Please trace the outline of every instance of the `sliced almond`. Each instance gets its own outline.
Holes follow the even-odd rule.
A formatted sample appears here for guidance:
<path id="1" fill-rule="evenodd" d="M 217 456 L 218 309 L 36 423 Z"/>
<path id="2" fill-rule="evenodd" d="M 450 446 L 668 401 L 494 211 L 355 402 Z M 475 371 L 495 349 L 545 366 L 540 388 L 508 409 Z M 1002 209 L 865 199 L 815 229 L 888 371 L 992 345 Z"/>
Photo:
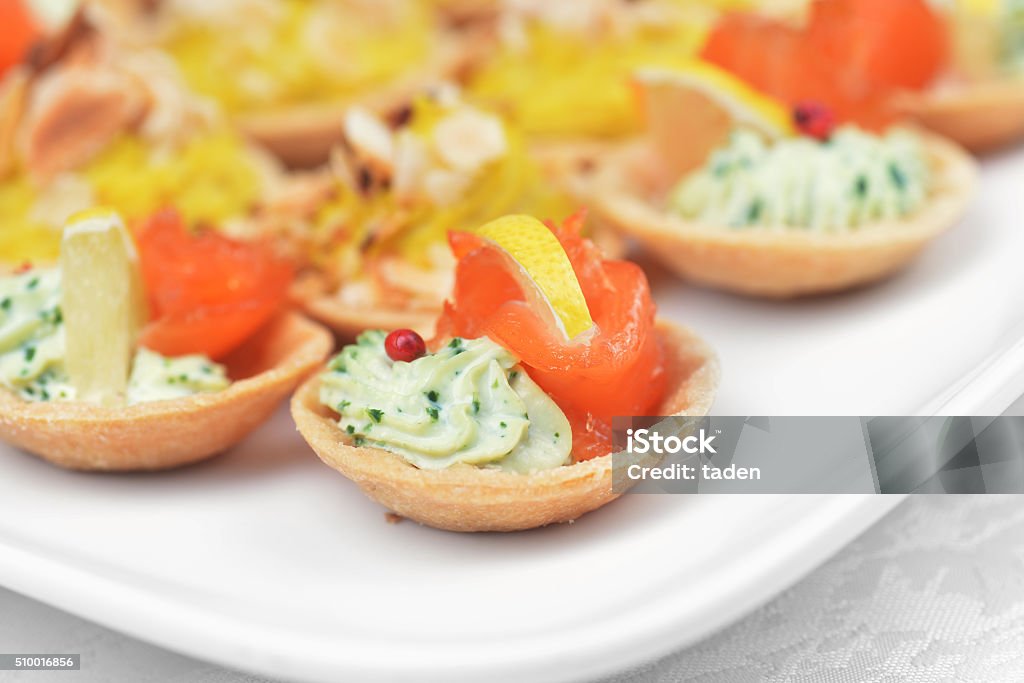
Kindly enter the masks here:
<path id="1" fill-rule="evenodd" d="M 507 142 L 503 126 L 497 117 L 468 108 L 463 108 L 448 115 L 435 126 L 434 139 L 438 154 L 447 164 L 461 171 L 472 172 L 503 155 L 507 149 Z"/>
<path id="2" fill-rule="evenodd" d="M 393 165 L 394 143 L 392 134 L 382 120 L 366 109 L 359 107 L 352 107 L 346 114 L 344 120 L 344 131 L 347 141 L 361 160 L 377 168 L 390 172 Z"/>
<path id="3" fill-rule="evenodd" d="M 430 200 L 437 205 L 444 206 L 457 202 L 472 180 L 472 176 L 466 173 L 441 169 L 433 169 L 426 172 L 423 177 L 423 188 Z"/>
<path id="4" fill-rule="evenodd" d="M 406 205 L 412 202 L 421 195 L 423 178 L 430 164 L 429 152 L 424 141 L 410 131 L 402 131 L 396 138 L 392 187 L 395 197 L 399 204 Z"/>

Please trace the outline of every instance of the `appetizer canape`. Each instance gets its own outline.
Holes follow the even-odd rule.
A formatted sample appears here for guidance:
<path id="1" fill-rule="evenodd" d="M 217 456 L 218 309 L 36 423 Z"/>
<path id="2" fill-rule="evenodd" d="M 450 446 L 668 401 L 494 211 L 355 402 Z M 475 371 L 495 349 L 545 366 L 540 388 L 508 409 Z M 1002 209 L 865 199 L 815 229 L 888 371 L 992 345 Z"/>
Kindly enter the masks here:
<path id="1" fill-rule="evenodd" d="M 173 57 L 193 90 L 217 100 L 242 129 L 291 165 L 310 166 L 325 161 L 331 146 L 341 139 L 341 117 L 347 107 L 357 102 L 374 109 L 386 108 L 427 84 L 452 76 L 463 62 L 463 52 L 453 29 L 448 28 L 428 3 L 399 0 L 217 0 L 211 3 L 192 0 L 104 0 L 108 3 L 133 8 L 133 19 L 124 31 L 140 45 L 159 45 Z"/>
<path id="2" fill-rule="evenodd" d="M 837 114 L 821 103 L 806 102 L 790 110 L 727 72 L 701 61 L 676 72 L 648 70 L 637 75 L 649 121 L 650 135 L 597 159 L 581 190 L 600 215 L 648 247 L 652 255 L 683 276 L 700 283 L 750 295 L 784 297 L 836 291 L 883 278 L 906 264 L 932 239 L 959 220 L 971 196 L 976 173 L 973 162 L 961 149 L 935 136 L 899 128 L 868 129 L 852 123 L 838 124 Z"/>
<path id="3" fill-rule="evenodd" d="M 244 215 L 272 181 L 276 171 L 265 155 L 249 147 L 222 122 L 209 102 L 190 96 L 181 86 L 176 69 L 167 58 L 156 52 L 123 53 L 95 29 L 87 11 L 81 9 L 60 32 L 47 36 L 33 35 L 36 47 L 11 62 L 0 63 L 0 216 L 0 264 L 47 263 L 57 259 L 62 225 L 71 214 L 97 204 L 113 207 L 130 222 L 148 215 L 172 199 L 190 223 L 222 224 Z M 2 4 L 0 23 L 22 7 L 18 0 Z"/>
<path id="4" fill-rule="evenodd" d="M 934 87 L 924 92 L 906 94 L 899 103 L 903 110 L 922 124 L 976 152 L 988 151 L 1024 138 L 1024 5 L 1016 0 L 996 0 L 992 2 L 979 2 L 971 0 L 953 0 L 945 3 L 953 44 L 951 65 L 945 77 Z"/>
<path id="5" fill-rule="evenodd" d="M 973 151 L 989 150 L 1024 135 L 1024 77 L 1021 70 L 1024 32 L 1024 14 L 1013 0 L 978 1 L 972 0 L 828 0 L 804 1 L 802 10 L 780 21 L 753 14 L 731 14 L 715 25 L 700 56 L 735 73 L 758 88 L 791 104 L 811 98 L 826 104 L 841 115 L 854 114 L 862 121 L 872 110 L 875 117 L 897 115 L 910 118 Z"/>
<path id="6" fill-rule="evenodd" d="M 575 0 L 571 2 L 551 2 L 547 0 L 502 0 L 495 22 L 490 53 L 471 68 L 467 88 L 473 95 L 509 113 L 513 121 L 529 135 L 551 138 L 618 137 L 640 129 L 627 80 L 631 70 L 643 65 L 677 65 L 697 50 L 714 14 L 700 3 L 674 0 L 654 0 L 639 3 L 626 0 Z"/>
<path id="7" fill-rule="evenodd" d="M 468 229 L 509 211 L 527 211 L 543 216 L 566 215 L 569 200 L 549 183 L 527 153 L 521 134 L 496 115 L 465 102 L 454 89 L 445 87 L 417 98 L 385 120 L 362 108 L 352 108 L 344 118 L 345 142 L 334 150 L 329 169 L 294 179 L 280 196 L 271 199 L 261 222 L 265 231 L 282 233 L 295 244 L 295 253 L 310 256 L 309 272 L 296 286 L 295 295 L 309 313 L 349 337 L 363 329 L 408 327 L 428 334 L 451 285 L 454 263 L 445 241 L 448 230 Z"/>
<path id="8" fill-rule="evenodd" d="M 64 467 L 89 470 L 151 470 L 173 467 L 207 458 L 231 446 L 260 424 L 312 369 L 323 363 L 333 344 L 329 332 L 295 314 L 280 312 L 291 269 L 258 245 L 244 245 L 215 234 L 188 235 L 176 213 L 164 212 L 151 219 L 135 242 L 118 216 L 109 210 L 94 210 L 72 217 L 64 233 L 59 267 L 26 269 L 0 279 L 0 439 Z"/>
<path id="9" fill-rule="evenodd" d="M 528 216 L 506 216 L 469 233 L 452 233 L 451 243 L 458 260 L 455 287 L 429 344 L 411 330 L 367 331 L 299 389 L 291 404 L 298 429 L 324 462 L 353 480 L 367 495 L 399 515 L 438 528 L 459 531 L 512 531 L 572 520 L 615 499 L 620 491 L 613 489 L 612 417 L 650 414 L 704 416 L 709 411 L 718 382 L 718 363 L 709 348 L 689 331 L 658 320 L 644 273 L 633 263 L 603 260 L 597 247 L 581 237 L 578 217 L 555 231 Z"/>

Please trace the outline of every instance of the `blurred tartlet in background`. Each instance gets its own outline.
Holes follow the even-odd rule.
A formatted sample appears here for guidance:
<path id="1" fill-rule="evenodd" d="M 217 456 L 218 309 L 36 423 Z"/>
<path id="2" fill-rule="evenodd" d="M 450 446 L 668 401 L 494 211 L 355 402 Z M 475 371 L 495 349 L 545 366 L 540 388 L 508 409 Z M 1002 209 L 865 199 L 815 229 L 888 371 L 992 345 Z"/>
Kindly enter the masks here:
<path id="1" fill-rule="evenodd" d="M 639 131 L 640 123 L 636 116 L 627 76 L 634 68 L 645 65 L 676 66 L 698 49 L 719 8 L 746 6 L 745 2 L 700 2 L 681 0 L 651 0 L 643 3 L 624 0 L 575 0 L 571 2 L 551 2 L 544 0 L 501 0 L 484 49 L 470 70 L 467 88 L 473 95 L 507 113 L 528 135 L 559 138 L 618 137 Z"/>
<path id="2" fill-rule="evenodd" d="M 648 135 L 597 156 L 575 186 L 602 218 L 638 240 L 655 257 L 687 280 L 753 296 L 788 297 L 837 291 L 879 280 L 907 265 L 931 240 L 960 220 L 972 195 L 976 171 L 970 157 L 957 146 L 934 135 L 872 121 L 858 121 L 855 108 L 841 114 L 816 101 L 792 107 L 757 90 L 733 74 L 708 63 L 696 61 L 679 71 L 647 70 L 637 74 L 648 122 Z"/>
<path id="3" fill-rule="evenodd" d="M 1015 0 L 861 0 L 790 0 L 758 3 L 755 13 L 735 14 L 718 23 L 701 52 L 702 56 L 739 74 L 758 87 L 790 103 L 812 95 L 829 99 L 828 104 L 839 111 L 849 106 L 885 111 L 888 117 L 909 118 L 977 153 L 992 150 L 1024 137 L 1024 3 Z"/>
<path id="4" fill-rule="evenodd" d="M 307 166 L 324 161 L 330 146 L 341 139 L 340 119 L 345 107 L 357 102 L 378 110 L 386 109 L 427 84 L 453 76 L 462 66 L 465 54 L 458 40 L 458 24 L 447 20 L 435 3 L 396 0 L 166 0 L 103 0 L 124 39 L 138 45 L 160 46 L 177 62 L 189 86 L 200 94 L 216 99 L 242 130 L 265 145 L 290 165 Z"/>
<path id="5" fill-rule="evenodd" d="M 898 102 L 902 109 L 924 125 L 958 142 L 974 152 L 984 152 L 999 148 L 1024 137 L 1024 3 L 1019 0 L 933 0 L 933 4 L 948 17 L 951 43 L 951 62 L 943 78 L 924 94 L 910 94 Z"/>
<path id="6" fill-rule="evenodd" d="M 0 83 L 0 210 L 6 221 L 0 236 L 0 263 L 51 262 L 57 254 L 61 228 L 71 214 L 99 203 L 114 208 L 131 221 L 150 215 L 154 211 L 173 202 L 191 224 L 223 224 L 245 215 L 279 175 L 275 164 L 231 129 L 210 102 L 188 93 L 173 62 L 156 50 L 124 51 L 97 23 L 89 9 L 80 9 L 59 27 L 50 29 L 41 21 L 23 25 L 33 47 L 5 66 Z M 26 12 L 20 3 L 9 3 L 7 12 Z"/>

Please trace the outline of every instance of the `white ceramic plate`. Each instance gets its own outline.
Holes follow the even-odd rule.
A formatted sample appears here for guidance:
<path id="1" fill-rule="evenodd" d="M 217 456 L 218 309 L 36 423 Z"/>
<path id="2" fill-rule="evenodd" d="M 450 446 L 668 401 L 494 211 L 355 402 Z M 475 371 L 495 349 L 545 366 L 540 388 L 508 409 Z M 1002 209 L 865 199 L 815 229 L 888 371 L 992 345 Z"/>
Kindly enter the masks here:
<path id="1" fill-rule="evenodd" d="M 803 575 L 893 507 L 899 498 L 854 496 L 630 496 L 571 525 L 512 535 L 458 535 L 384 521 L 383 511 L 307 451 L 284 412 L 230 454 L 202 465 L 159 475 L 103 476 L 67 473 L 0 446 L 0 584 L 159 645 L 241 669 L 308 680 L 441 681 L 567 681 L 610 673 L 695 641 L 751 610 Z M 657 275 L 653 278 L 665 314 L 697 328 L 721 353 L 724 377 L 716 413 L 728 415 L 839 414 L 998 414 L 1024 390 L 1024 269 L 1017 264 L 1024 249 L 1019 202 L 1024 156 L 993 159 L 985 168 L 981 195 L 966 223 L 935 245 L 911 271 L 881 286 L 848 295 L 797 303 L 764 303 L 680 287 Z"/>

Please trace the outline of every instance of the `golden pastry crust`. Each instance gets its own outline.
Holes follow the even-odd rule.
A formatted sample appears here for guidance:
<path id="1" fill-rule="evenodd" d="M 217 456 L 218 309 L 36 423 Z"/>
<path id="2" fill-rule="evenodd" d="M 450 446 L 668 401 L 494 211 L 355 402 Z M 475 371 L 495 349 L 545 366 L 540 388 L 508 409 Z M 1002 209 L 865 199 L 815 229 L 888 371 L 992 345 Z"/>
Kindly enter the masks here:
<path id="1" fill-rule="evenodd" d="M 413 329 L 426 339 L 432 337 L 440 309 L 410 308 L 398 308 L 385 306 L 353 305 L 342 300 L 337 294 L 329 292 L 326 280 L 317 274 L 308 274 L 297 281 L 290 291 L 291 299 L 311 317 L 329 327 L 343 340 L 351 340 L 366 329 Z"/>
<path id="2" fill-rule="evenodd" d="M 577 182 L 577 192 L 588 201 L 600 217 L 641 242 L 658 260 L 686 279 L 709 286 L 753 296 L 783 298 L 839 291 L 882 279 L 908 263 L 926 244 L 961 219 L 973 194 L 977 171 L 974 162 L 961 148 L 936 136 L 922 134 L 933 172 L 934 191 L 925 206 L 907 220 L 872 225 L 844 234 L 816 234 L 797 230 L 773 231 L 756 229 L 737 231 L 687 221 L 663 211 L 664 197 L 674 181 L 659 169 L 658 155 L 646 141 L 632 143 L 597 160 L 597 169 Z"/>
<path id="3" fill-rule="evenodd" d="M 112 409 L 83 403 L 29 403 L 6 391 L 0 390 L 0 439 L 68 469 L 111 471 L 162 470 L 206 459 L 234 445 L 264 421 L 309 373 L 322 364 L 334 345 L 329 331 L 297 314 L 288 312 L 269 324 L 224 361 L 234 382 L 224 391 Z"/>
<path id="4" fill-rule="evenodd" d="M 459 465 L 438 471 L 419 470 L 397 455 L 374 448 L 352 446 L 344 440 L 333 412 L 319 403 L 319 377 L 314 376 L 300 388 L 291 401 L 292 414 L 299 430 L 321 460 L 355 482 L 367 496 L 401 516 L 432 527 L 461 532 L 521 530 L 573 520 L 619 497 L 612 487 L 612 455 L 529 475 Z M 689 331 L 660 320 L 657 328 L 665 347 L 668 390 L 658 412 L 665 415 L 703 416 L 709 413 L 719 381 L 719 362 L 706 344 Z"/>
<path id="5" fill-rule="evenodd" d="M 966 85 L 944 92 L 929 92 L 909 94 L 900 98 L 897 106 L 902 112 L 921 125 L 956 142 L 972 152 L 978 153 L 992 151 L 1024 138 L 1024 79 L 1008 79 Z"/>

